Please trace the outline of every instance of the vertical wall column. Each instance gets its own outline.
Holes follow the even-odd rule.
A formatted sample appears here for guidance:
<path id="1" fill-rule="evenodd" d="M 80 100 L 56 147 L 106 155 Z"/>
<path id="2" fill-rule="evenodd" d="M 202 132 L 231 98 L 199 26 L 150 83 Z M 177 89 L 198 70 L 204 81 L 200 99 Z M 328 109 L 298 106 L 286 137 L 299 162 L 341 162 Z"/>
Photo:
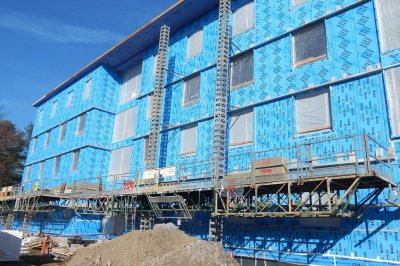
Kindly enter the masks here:
<path id="1" fill-rule="evenodd" d="M 161 119 L 162 104 L 163 98 L 164 86 L 166 71 L 167 55 L 169 42 L 170 28 L 165 25 L 161 27 L 159 45 L 158 56 L 156 72 L 156 86 L 154 91 L 153 102 L 151 117 L 151 122 L 149 140 L 147 158 L 147 168 L 152 169 L 157 167 L 157 161 L 160 131 Z"/>
<path id="2" fill-rule="evenodd" d="M 227 142 L 227 117 L 229 82 L 229 62 L 230 40 L 230 0 L 220 0 L 219 10 L 218 33 L 218 47 L 217 54 L 216 77 L 215 102 L 214 113 L 213 145 L 213 177 L 214 181 L 220 179 L 225 174 L 225 166 Z"/>

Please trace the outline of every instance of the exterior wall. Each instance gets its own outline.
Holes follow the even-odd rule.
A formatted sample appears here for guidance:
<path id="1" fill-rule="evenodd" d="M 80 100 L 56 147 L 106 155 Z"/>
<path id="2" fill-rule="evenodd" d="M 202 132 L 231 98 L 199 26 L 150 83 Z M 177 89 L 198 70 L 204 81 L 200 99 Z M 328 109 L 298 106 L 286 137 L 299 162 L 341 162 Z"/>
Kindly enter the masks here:
<path id="1" fill-rule="evenodd" d="M 255 27 L 233 39 L 232 55 L 243 53 L 249 50 L 254 50 L 254 82 L 248 86 L 231 91 L 229 101 L 231 115 L 241 108 L 254 110 L 254 140 L 252 144 L 230 147 L 228 152 L 230 156 L 249 151 L 259 151 L 356 134 L 368 134 L 386 147 L 393 145 L 398 159 L 400 155 L 400 142 L 392 139 L 388 119 L 384 79 L 381 66 L 385 68 L 400 63 L 400 48 L 381 55 L 375 14 L 374 1 L 336 0 L 311 0 L 293 9 L 290 0 L 255 0 Z M 87 76 L 43 104 L 38 110 L 44 109 L 46 118 L 40 127 L 36 122 L 33 135 L 38 137 L 38 148 L 35 154 L 29 153 L 27 165 L 32 165 L 31 180 L 36 176 L 39 169 L 38 162 L 47 159 L 45 177 L 52 179 L 53 159 L 56 155 L 63 154 L 59 179 L 71 181 L 83 178 L 108 175 L 110 151 L 124 146 L 133 145 L 131 173 L 144 170 L 144 138 L 149 132 L 149 120 L 146 115 L 149 95 L 154 87 L 153 68 L 157 45 L 144 52 L 140 97 L 125 104 L 119 104 L 120 82 L 119 76 L 105 67 L 99 67 Z M 332 264 L 334 255 L 337 264 L 378 265 L 378 260 L 400 261 L 400 251 L 397 244 L 400 226 L 398 208 L 370 209 L 360 220 L 346 219 L 248 219 L 228 218 L 224 226 L 226 249 L 233 249 L 236 255 L 274 259 L 285 261 L 319 264 Z M 214 10 L 172 35 L 168 55 L 168 72 L 164 97 L 163 116 L 159 163 L 160 167 L 177 165 L 211 159 L 217 35 L 217 10 Z M 306 134 L 296 134 L 295 97 L 309 90 L 329 88 L 331 109 L 332 129 Z M 305 24 L 316 20 L 325 21 L 328 57 L 300 67 L 294 67 L 292 56 L 292 34 Z M 136 106 L 138 110 L 136 130 L 132 138 L 113 143 L 112 136 L 115 114 Z M 42 229 L 63 234 L 98 234 L 101 217 L 91 217 L 92 223 L 77 222 L 84 218 L 63 218 L 69 225 L 63 230 L 48 229 L 49 219 L 42 221 Z M 201 90 L 199 103 L 186 107 L 182 106 L 184 78 L 196 73 L 201 73 Z M 197 153 L 190 156 L 180 156 L 180 147 L 182 126 L 198 122 Z M 208 213 L 196 213 L 193 220 L 182 223 L 181 228 L 191 234 L 204 239 L 208 236 Z M 204 26 L 203 53 L 191 59 L 187 59 L 188 36 Z M 77 139 L 74 135 L 77 125 L 77 115 L 89 111 L 84 135 Z M 78 172 L 71 175 L 72 150 L 83 147 Z M 85 102 L 80 99 L 86 80 L 92 76 L 94 80 L 91 99 Z M 63 145 L 57 144 L 59 125 L 68 120 L 68 128 L 66 140 Z M 249 160 L 237 157 L 228 161 L 228 170 L 244 167 Z M 47 150 L 43 151 L 44 133 L 51 128 L 55 128 L 54 138 Z M 324 146 L 325 151 L 337 151 L 352 144 L 339 142 Z M 65 111 L 66 95 L 71 88 L 75 92 L 73 107 Z M 60 111 L 54 119 L 48 119 L 54 99 L 59 99 L 58 107 Z M 393 174 L 394 182 L 399 183 L 399 169 L 394 167 Z M 236 0 L 232 4 L 233 10 L 248 1 Z M 384 202 L 387 192 L 378 201 Z M 253 249 L 264 249 L 256 253 Z M 375 259 L 371 262 L 362 258 Z"/>
<path id="2" fill-rule="evenodd" d="M 35 122 L 32 139 L 37 138 L 36 150 L 33 152 L 33 141 L 31 142 L 26 163 L 27 166 L 31 166 L 30 180 L 26 180 L 26 168 L 23 182 L 35 183 L 39 177 L 39 163 L 46 160 L 43 178 L 52 180 L 56 183 L 78 179 L 107 174 L 110 155 L 110 146 L 115 116 L 115 105 L 120 86 L 119 76 L 112 71 L 104 67 L 99 67 L 93 71 L 87 76 L 55 96 L 45 103 L 38 107 L 38 114 Z M 74 172 L 71 169 L 73 151 L 81 149 L 78 171 Z M 77 132 L 79 116 L 86 113 L 86 118 L 85 127 L 82 135 L 77 136 Z M 86 101 L 83 97 L 86 81 L 92 78 L 93 80 L 90 96 Z M 58 176 L 54 176 L 54 163 L 55 157 L 61 155 L 60 170 Z M 66 133 L 64 141 L 60 143 L 60 136 L 61 124 L 66 123 Z M 67 95 L 72 90 L 74 94 L 71 107 L 66 109 Z M 53 102 L 57 100 L 58 103 L 56 115 L 52 118 L 50 116 Z M 49 145 L 45 149 L 46 133 L 51 129 L 51 135 Z M 39 125 L 38 120 L 40 110 L 44 110 L 43 117 L 43 122 Z M 43 180 L 39 182 L 51 182 Z"/>

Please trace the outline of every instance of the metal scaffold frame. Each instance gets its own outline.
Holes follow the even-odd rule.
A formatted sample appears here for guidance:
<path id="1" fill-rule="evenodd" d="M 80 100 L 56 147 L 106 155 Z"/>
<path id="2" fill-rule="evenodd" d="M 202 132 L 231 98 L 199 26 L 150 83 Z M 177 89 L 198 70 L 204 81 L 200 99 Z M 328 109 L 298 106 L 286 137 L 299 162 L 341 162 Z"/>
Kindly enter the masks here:
<path id="1" fill-rule="evenodd" d="M 156 84 L 153 96 L 153 103 L 151 117 L 150 133 L 149 137 L 147 157 L 147 168 L 151 169 L 155 168 L 157 164 L 157 160 L 159 140 L 161 120 L 162 104 L 166 71 L 167 57 L 169 40 L 170 30 L 168 26 L 164 25 L 161 28 L 158 53 L 156 65 Z"/>
<path id="2" fill-rule="evenodd" d="M 228 102 L 229 80 L 229 62 L 230 40 L 230 8 L 231 0 L 220 0 L 218 24 L 218 46 L 217 53 L 216 76 L 215 103 L 214 110 L 213 146 L 213 176 L 214 180 L 220 179 L 224 176 L 225 170 L 226 151 L 227 139 L 227 122 Z"/>
<path id="3" fill-rule="evenodd" d="M 4 217 L 11 212 L 10 205 L 14 212 L 32 213 L 51 211 L 58 207 L 71 209 L 78 213 L 86 214 L 123 215 L 129 210 L 161 218 L 191 218 L 190 211 L 204 210 L 213 212 L 213 215 L 257 217 L 322 217 L 332 216 L 341 217 L 360 217 L 370 207 L 398 206 L 399 199 L 398 186 L 391 180 L 393 153 L 367 135 L 354 135 L 288 147 L 228 156 L 227 161 L 249 162 L 240 168 L 230 166 L 222 179 L 215 181 L 212 176 L 211 161 L 199 162 L 177 166 L 175 175 L 176 181 L 167 184 L 156 177 L 150 180 L 141 178 L 143 172 L 134 173 L 129 175 L 98 177 L 91 179 L 75 180 L 68 193 L 50 186 L 29 189 L 30 185 L 24 184 L 18 189 L 14 190 L 18 192 L 0 200 Z M 280 165 L 269 166 L 257 171 L 257 162 L 272 158 L 280 158 Z M 376 204 L 376 199 L 388 188 L 387 204 Z M 343 148 L 335 152 L 322 149 L 328 146 L 339 146 Z M 166 216 L 167 212 L 176 214 Z M 375 155 L 371 150 L 379 151 Z"/>

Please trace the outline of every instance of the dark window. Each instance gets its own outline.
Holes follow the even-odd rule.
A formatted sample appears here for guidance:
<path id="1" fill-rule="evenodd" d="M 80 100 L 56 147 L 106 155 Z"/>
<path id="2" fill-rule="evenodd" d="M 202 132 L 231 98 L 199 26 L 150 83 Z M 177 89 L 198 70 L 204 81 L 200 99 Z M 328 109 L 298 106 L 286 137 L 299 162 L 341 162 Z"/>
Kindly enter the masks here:
<path id="1" fill-rule="evenodd" d="M 253 60 L 253 52 L 246 54 L 237 58 L 233 59 L 231 65 L 231 88 L 236 88 L 241 87 L 253 82 L 254 63 Z"/>
<path id="2" fill-rule="evenodd" d="M 295 65 L 297 66 L 305 64 L 326 57 L 327 53 L 327 47 L 326 34 L 324 22 L 322 22 L 315 25 L 309 27 L 299 32 L 294 35 L 294 57 Z"/>

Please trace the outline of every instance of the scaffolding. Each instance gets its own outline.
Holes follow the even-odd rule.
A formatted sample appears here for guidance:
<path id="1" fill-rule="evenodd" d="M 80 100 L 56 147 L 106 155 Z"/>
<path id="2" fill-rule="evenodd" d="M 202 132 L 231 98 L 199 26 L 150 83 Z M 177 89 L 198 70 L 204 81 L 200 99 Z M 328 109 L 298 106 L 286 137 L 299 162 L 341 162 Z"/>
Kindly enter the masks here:
<path id="1" fill-rule="evenodd" d="M 240 154 L 230 155 L 227 148 L 227 123 L 229 79 L 230 21 L 230 0 L 220 0 L 218 30 L 217 75 L 215 95 L 215 104 L 212 157 L 207 160 L 161 168 L 157 168 L 157 163 L 160 133 L 162 105 L 170 29 L 166 26 L 161 27 L 156 74 L 156 83 L 152 111 L 147 161 L 147 169 L 127 174 L 79 179 L 68 185 L 65 181 L 43 180 L 26 182 L 13 188 L 14 192 L 0 199 L 2 220 L 9 229 L 12 225 L 15 213 L 20 212 L 24 214 L 23 230 L 28 231 L 34 213 L 50 211 L 56 208 L 65 208 L 81 214 L 93 214 L 110 216 L 119 215 L 125 218 L 125 233 L 135 229 L 136 221 L 140 218 L 140 229 L 147 230 L 152 228 L 156 219 L 192 219 L 191 212 L 200 211 L 210 212 L 209 239 L 218 242 L 223 241 L 223 229 L 224 217 L 232 216 L 243 217 L 272 217 L 277 218 L 300 217 L 353 217 L 360 218 L 368 209 L 399 205 L 398 185 L 392 180 L 392 162 L 394 158 L 393 151 L 365 134 L 297 143 L 293 146 L 276 148 L 267 150 L 256 150 L 253 146 Z M 164 173 L 168 173 L 171 181 L 166 181 Z M 376 200 L 385 196 L 386 203 Z"/>
<path id="2" fill-rule="evenodd" d="M 153 102 L 151 116 L 150 134 L 149 137 L 147 157 L 147 167 L 151 169 L 155 168 L 157 164 L 157 158 L 158 150 L 161 119 L 162 103 L 163 99 L 164 85 L 166 73 L 167 56 L 169 40 L 170 28 L 164 24 L 161 28 L 158 53 L 156 65 L 156 84 L 153 96 Z"/>
<path id="3" fill-rule="evenodd" d="M 399 201 L 398 185 L 392 181 L 392 166 L 393 154 L 390 148 L 386 148 L 367 135 L 356 135 L 305 143 L 289 147 L 260 151 L 252 151 L 226 157 L 228 164 L 222 179 L 215 181 L 213 177 L 212 160 L 174 166 L 174 182 L 165 182 L 161 176 L 155 176 L 151 179 L 145 179 L 145 171 L 127 175 L 108 176 L 75 180 L 69 190 L 54 192 L 54 187 L 42 187 L 36 192 L 26 184 L 16 189 L 17 193 L 1 200 L 3 213 L 23 212 L 27 215 L 25 219 L 29 224 L 33 213 L 50 211 L 57 207 L 71 209 L 80 214 L 125 215 L 131 213 L 162 219 L 191 219 L 190 212 L 202 210 L 212 212 L 214 216 L 265 217 L 361 217 L 368 208 L 377 207 L 397 206 Z M 377 203 L 378 196 L 385 197 L 386 203 Z M 241 162 L 240 168 L 230 162 Z M 326 147 L 335 147 L 336 150 L 327 150 Z M 7 206 L 13 205 L 12 211 Z"/>
<path id="4" fill-rule="evenodd" d="M 213 178 L 217 180 L 222 178 L 225 170 L 227 129 L 228 96 L 229 86 L 229 62 L 230 40 L 230 0 L 220 0 L 218 24 L 218 46 L 217 53 L 216 76 L 215 103 L 214 108 L 214 118 L 213 141 Z"/>

